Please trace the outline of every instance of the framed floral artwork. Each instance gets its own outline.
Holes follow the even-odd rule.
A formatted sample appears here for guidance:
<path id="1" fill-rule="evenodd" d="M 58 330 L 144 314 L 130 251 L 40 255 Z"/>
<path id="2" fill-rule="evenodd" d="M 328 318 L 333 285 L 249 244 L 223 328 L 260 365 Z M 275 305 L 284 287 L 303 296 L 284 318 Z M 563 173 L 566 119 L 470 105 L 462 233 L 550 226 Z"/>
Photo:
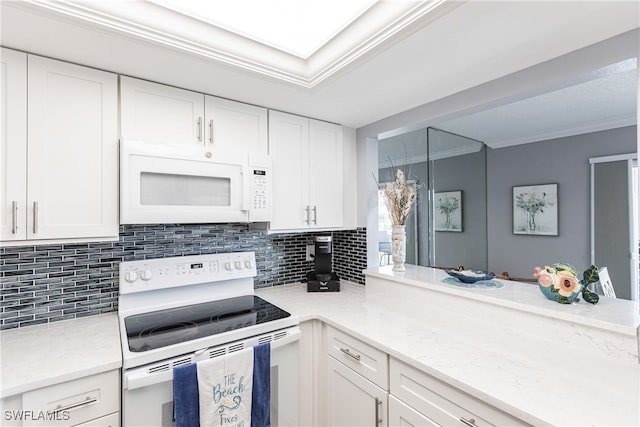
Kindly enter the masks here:
<path id="1" fill-rule="evenodd" d="M 434 195 L 434 211 L 435 231 L 462 232 L 462 191 L 449 191 L 447 192 L 436 192 Z"/>
<path id="2" fill-rule="evenodd" d="M 513 234 L 558 236 L 558 184 L 539 184 L 541 185 L 513 186 Z"/>

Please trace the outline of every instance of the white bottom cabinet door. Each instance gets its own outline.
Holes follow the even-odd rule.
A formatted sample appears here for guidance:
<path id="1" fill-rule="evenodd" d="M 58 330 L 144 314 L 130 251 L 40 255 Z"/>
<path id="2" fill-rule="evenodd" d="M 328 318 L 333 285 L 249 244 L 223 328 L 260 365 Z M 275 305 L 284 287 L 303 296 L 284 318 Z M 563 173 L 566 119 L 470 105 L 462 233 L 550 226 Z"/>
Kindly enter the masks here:
<path id="1" fill-rule="evenodd" d="M 387 392 L 331 357 L 328 357 L 327 410 L 327 426 L 344 426 L 354 427 L 358 426 L 377 427 L 387 426 Z"/>
<path id="2" fill-rule="evenodd" d="M 428 418 L 402 402 L 393 396 L 389 394 L 389 427 L 406 427 L 439 426 L 437 424 Z"/>

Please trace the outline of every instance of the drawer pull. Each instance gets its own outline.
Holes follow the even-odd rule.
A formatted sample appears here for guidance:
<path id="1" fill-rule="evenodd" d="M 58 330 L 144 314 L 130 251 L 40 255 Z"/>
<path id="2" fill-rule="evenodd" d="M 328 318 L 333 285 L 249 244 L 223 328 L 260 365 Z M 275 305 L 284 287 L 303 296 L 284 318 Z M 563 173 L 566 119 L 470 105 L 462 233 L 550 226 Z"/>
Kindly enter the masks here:
<path id="1" fill-rule="evenodd" d="M 382 420 L 384 419 L 380 418 L 380 413 L 379 408 L 382 404 L 382 400 L 381 400 L 376 397 L 375 398 L 375 421 L 376 419 L 375 427 L 376 427 L 384 421 Z"/>
<path id="2" fill-rule="evenodd" d="M 475 423 L 475 419 L 473 418 L 471 418 L 468 420 L 463 417 L 460 417 L 460 421 L 467 426 L 472 427 L 477 427 L 477 425 Z"/>
<path id="3" fill-rule="evenodd" d="M 361 359 L 361 355 L 357 354 L 353 354 L 348 348 L 340 348 L 340 351 L 347 355 L 355 360 L 360 361 Z"/>
<path id="4" fill-rule="evenodd" d="M 98 397 L 86 396 L 85 400 L 80 402 L 74 403 L 64 406 L 60 404 L 59 403 L 55 409 L 56 413 L 57 412 L 67 411 L 79 408 L 84 406 L 87 405 L 95 403 L 98 401 Z"/>

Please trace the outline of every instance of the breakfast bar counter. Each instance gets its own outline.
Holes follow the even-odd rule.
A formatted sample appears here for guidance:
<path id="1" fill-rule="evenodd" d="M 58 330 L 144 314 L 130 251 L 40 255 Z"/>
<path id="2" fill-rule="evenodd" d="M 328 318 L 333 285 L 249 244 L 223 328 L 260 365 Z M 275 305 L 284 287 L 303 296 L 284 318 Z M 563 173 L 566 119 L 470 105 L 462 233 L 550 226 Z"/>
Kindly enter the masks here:
<path id="1" fill-rule="evenodd" d="M 640 425 L 640 366 L 638 362 L 638 324 L 637 303 L 604 300 L 594 307 L 584 302 L 562 305 L 545 299 L 536 287 L 529 284 L 503 282 L 504 288 L 483 291 L 451 286 L 441 282 L 447 276 L 443 271 L 424 267 L 407 266 L 407 271 L 395 274 L 389 267 L 365 271 L 366 286 L 343 282 L 341 291 L 332 293 L 307 293 L 304 283 L 258 289 L 257 294 L 300 317 L 301 321 L 317 319 L 385 352 L 390 356 L 422 371 L 526 423 L 534 425 Z M 613 313 L 620 304 L 623 312 Z"/>

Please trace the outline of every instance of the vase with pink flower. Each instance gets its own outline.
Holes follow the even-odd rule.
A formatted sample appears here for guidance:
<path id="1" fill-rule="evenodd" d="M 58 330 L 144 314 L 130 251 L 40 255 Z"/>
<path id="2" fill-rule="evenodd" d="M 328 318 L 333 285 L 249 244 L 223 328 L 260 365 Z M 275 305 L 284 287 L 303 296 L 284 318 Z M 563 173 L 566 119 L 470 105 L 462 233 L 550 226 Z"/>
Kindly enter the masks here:
<path id="1" fill-rule="evenodd" d="M 583 278 L 580 280 L 578 270 L 570 264 L 560 262 L 543 268 L 539 267 L 535 267 L 534 272 L 540 291 L 549 299 L 564 304 L 570 304 L 574 302 L 578 302 L 581 294 L 587 303 L 596 304 L 599 300 L 599 296 L 588 289 L 588 285 L 598 280 L 597 267 L 592 266 L 583 273 Z"/>

